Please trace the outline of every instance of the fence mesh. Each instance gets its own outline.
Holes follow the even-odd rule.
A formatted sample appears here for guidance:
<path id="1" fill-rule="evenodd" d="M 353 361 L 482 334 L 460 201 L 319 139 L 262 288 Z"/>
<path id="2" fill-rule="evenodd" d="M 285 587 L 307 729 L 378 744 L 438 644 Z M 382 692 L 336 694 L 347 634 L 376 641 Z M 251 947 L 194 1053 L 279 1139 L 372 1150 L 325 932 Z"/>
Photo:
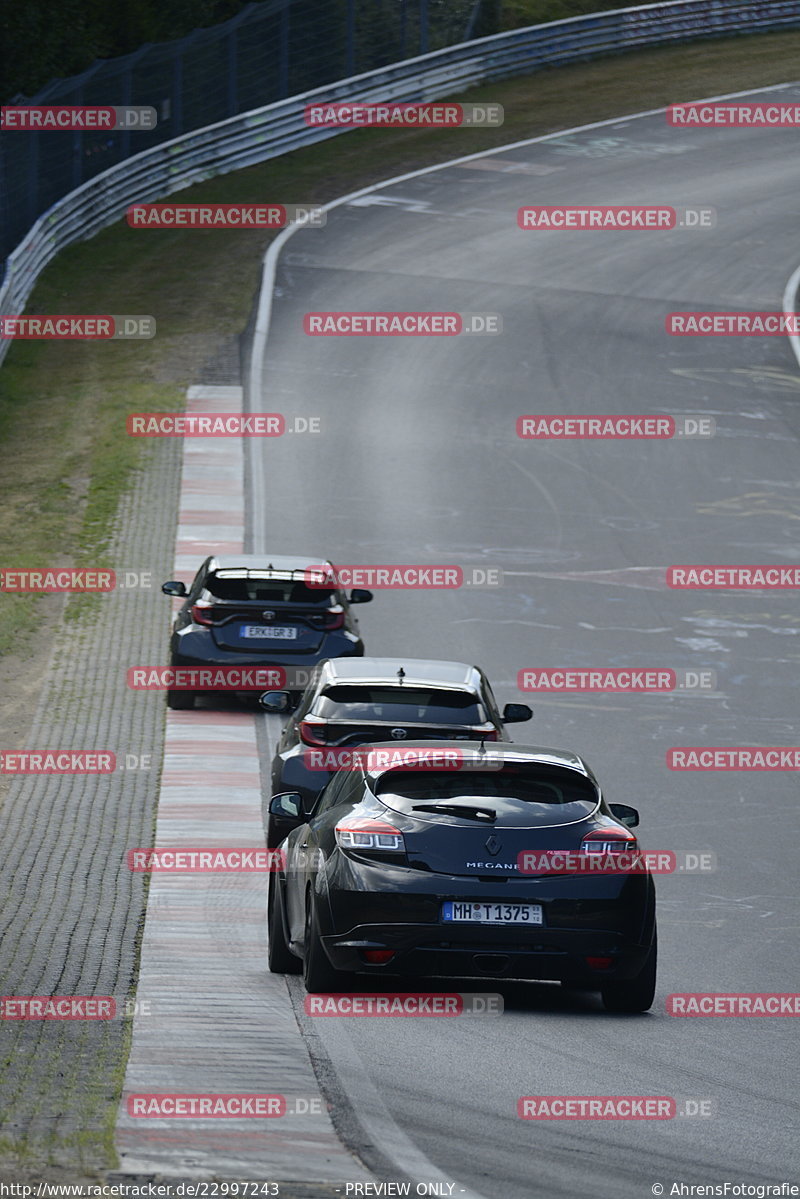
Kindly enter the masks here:
<path id="1" fill-rule="evenodd" d="M 33 97 L 13 97 L 13 103 L 80 105 L 138 105 L 155 107 L 159 118 L 155 130 L 7 133 L 0 140 L 0 259 L 4 260 L 38 217 L 67 192 L 133 154 L 203 126 L 349 76 L 466 40 L 477 8 L 476 0 L 264 0 L 248 5 L 232 19 L 171 42 L 148 45 L 131 54 L 110 60 L 98 60 L 79 76 L 52 81 Z"/>

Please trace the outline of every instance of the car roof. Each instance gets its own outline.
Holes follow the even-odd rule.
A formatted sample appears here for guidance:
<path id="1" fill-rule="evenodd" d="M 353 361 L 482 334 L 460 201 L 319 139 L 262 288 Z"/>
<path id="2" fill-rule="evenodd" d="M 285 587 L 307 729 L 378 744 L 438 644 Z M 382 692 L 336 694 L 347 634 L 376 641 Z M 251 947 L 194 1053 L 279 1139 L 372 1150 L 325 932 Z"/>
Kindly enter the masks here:
<path id="1" fill-rule="evenodd" d="M 481 693 L 481 673 L 477 667 L 457 661 L 418 659 L 403 657 L 392 658 L 374 657 L 348 657 L 325 660 L 321 665 L 323 686 L 350 683 L 399 685 L 398 672 L 403 669 L 402 685 L 407 686 L 421 685 Z"/>
<path id="2" fill-rule="evenodd" d="M 233 555 L 212 556 L 209 562 L 210 571 L 240 569 L 264 571 L 272 570 L 276 573 L 288 573 L 294 571 L 304 571 L 310 568 L 329 565 L 328 560 L 322 557 L 306 555 L 241 554 Z"/>
<path id="3" fill-rule="evenodd" d="M 438 739 L 420 739 L 416 740 L 373 742 L 361 747 L 360 753 L 366 754 L 371 750 L 390 750 L 404 754 L 407 750 L 426 749 L 440 754 L 445 750 L 456 749 L 483 755 L 490 760 L 500 759 L 511 764 L 524 764 L 562 767 L 585 776 L 593 782 L 597 782 L 591 768 L 579 754 L 567 749 L 494 742 L 484 743 L 476 740 L 451 742 Z M 375 781 L 390 771 L 410 768 L 399 761 L 381 766 L 374 762 L 365 772 L 369 780 Z"/>

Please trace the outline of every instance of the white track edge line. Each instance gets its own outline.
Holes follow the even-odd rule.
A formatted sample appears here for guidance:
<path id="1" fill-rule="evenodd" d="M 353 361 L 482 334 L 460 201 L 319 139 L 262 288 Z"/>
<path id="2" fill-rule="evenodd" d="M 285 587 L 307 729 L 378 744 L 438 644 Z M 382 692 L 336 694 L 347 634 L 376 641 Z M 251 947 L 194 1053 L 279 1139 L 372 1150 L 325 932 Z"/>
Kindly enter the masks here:
<path id="1" fill-rule="evenodd" d="M 784 292 L 782 306 L 783 313 L 795 317 L 797 310 L 797 293 L 800 286 L 800 266 L 798 266 L 789 279 Z M 800 367 L 800 335 L 792 332 L 789 336 L 789 342 Z"/>

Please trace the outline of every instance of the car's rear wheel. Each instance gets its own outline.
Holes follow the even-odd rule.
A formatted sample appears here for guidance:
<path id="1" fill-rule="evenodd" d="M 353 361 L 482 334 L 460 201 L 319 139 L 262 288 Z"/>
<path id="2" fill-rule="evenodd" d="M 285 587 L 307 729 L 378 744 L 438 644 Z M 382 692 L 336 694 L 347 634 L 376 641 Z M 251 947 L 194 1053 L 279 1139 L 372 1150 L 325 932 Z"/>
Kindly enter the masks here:
<path id="1" fill-rule="evenodd" d="M 657 970 L 657 937 L 654 932 L 654 939 L 646 961 L 639 974 L 632 979 L 610 984 L 601 990 L 601 995 L 605 1009 L 610 1012 L 623 1013 L 635 1013 L 647 1011 L 652 1005 L 655 994 Z"/>
<path id="2" fill-rule="evenodd" d="M 353 978 L 351 974 L 337 970 L 332 966 L 323 948 L 319 934 L 313 899 L 309 894 L 306 910 L 305 937 L 305 950 L 303 962 L 303 978 L 306 991 L 310 993 L 330 992 L 335 993 L 349 990 L 352 984 Z"/>
<path id="3" fill-rule="evenodd" d="M 189 691 L 167 690 L 167 705 L 170 710 L 189 710 L 194 708 L 196 696 L 196 693 Z"/>
<path id="4" fill-rule="evenodd" d="M 268 891 L 268 970 L 273 973 L 298 974 L 301 969 L 301 962 L 290 950 L 286 941 L 277 890 L 279 885 L 274 875 L 270 880 Z"/>

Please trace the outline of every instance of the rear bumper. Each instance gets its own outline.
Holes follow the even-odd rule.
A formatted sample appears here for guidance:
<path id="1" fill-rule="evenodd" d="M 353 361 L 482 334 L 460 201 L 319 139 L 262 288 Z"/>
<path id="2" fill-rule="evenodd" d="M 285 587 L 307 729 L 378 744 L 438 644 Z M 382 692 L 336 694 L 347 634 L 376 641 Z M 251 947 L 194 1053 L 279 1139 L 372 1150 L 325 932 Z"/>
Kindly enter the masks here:
<path id="1" fill-rule="evenodd" d="M 285 689 L 299 693 L 306 687 L 316 663 L 330 657 L 364 656 L 364 646 L 361 640 L 355 642 L 333 633 L 316 652 L 292 653 L 284 650 L 256 655 L 223 649 L 216 645 L 210 633 L 191 632 L 181 635 L 173 634 L 171 645 L 171 666 L 176 667 L 243 667 L 261 671 L 276 668 L 286 673 L 283 685 L 273 685 L 272 689 Z M 257 695 L 259 691 L 255 690 L 244 694 Z"/>
<path id="2" fill-rule="evenodd" d="M 641 971 L 650 947 L 631 943 L 618 934 L 600 931 L 590 934 L 568 930 L 540 930 L 525 943 L 520 940 L 519 930 L 502 928 L 485 929 L 478 926 L 462 927 L 448 932 L 447 938 L 431 938 L 431 929 L 417 926 L 361 926 L 344 937 L 324 937 L 323 943 L 333 965 L 338 969 L 363 973 L 398 975 L 413 977 L 477 977 L 560 981 L 583 987 L 600 988 L 610 981 L 631 979 Z M 359 948 L 392 948 L 397 956 L 383 966 L 366 965 Z M 589 957 L 607 957 L 612 960 L 606 969 L 592 969 L 587 962 Z"/>
<path id="3" fill-rule="evenodd" d="M 555 980 L 598 989 L 610 981 L 633 978 L 641 970 L 652 944 L 655 922 L 655 890 L 649 875 L 596 878 L 557 878 L 511 881 L 496 889 L 474 879 L 429 876 L 416 892 L 369 894 L 333 889 L 321 938 L 332 964 L 340 970 L 410 976 L 483 977 Z M 442 900 L 471 898 L 500 902 L 541 902 L 544 925 L 492 925 L 444 922 L 441 917 Z M 368 965 L 361 954 L 366 949 L 393 949 L 395 956 L 383 966 Z M 608 966 L 597 970 L 586 961 L 590 958 L 610 958 Z"/>

